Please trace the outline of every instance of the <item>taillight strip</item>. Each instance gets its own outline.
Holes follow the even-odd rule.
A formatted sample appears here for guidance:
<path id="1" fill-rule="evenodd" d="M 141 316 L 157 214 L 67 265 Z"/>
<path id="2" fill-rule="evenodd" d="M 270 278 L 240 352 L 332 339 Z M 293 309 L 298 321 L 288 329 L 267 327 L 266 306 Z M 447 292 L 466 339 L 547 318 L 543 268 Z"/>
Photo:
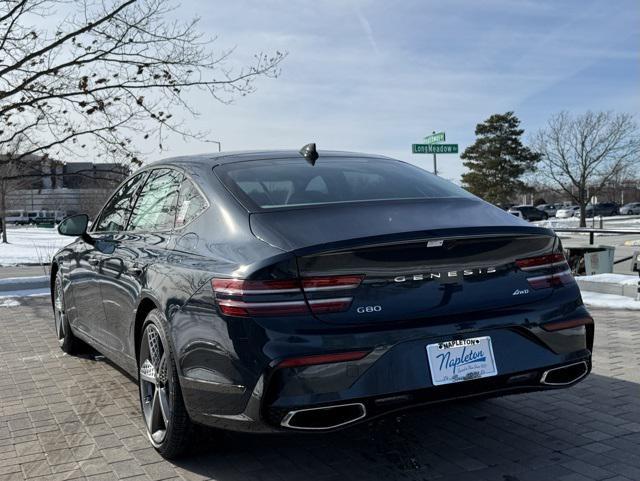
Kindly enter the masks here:
<path id="1" fill-rule="evenodd" d="M 217 293 L 229 295 L 263 295 L 270 294 L 293 293 L 300 293 L 302 289 L 298 288 L 276 289 L 248 289 L 250 290 L 231 288 L 223 288 L 219 289 L 215 289 Z"/>
<path id="2" fill-rule="evenodd" d="M 332 286 L 314 287 L 304 287 L 304 291 L 307 292 L 330 291 L 338 290 L 353 289 L 357 288 L 361 284 L 349 284 Z"/>
<path id="3" fill-rule="evenodd" d="M 336 276 L 312 277 L 302 278 L 302 287 L 305 292 L 317 292 L 350 289 L 354 289 L 360 286 L 364 276 L 360 275 L 338 275 Z"/>
<path id="4" fill-rule="evenodd" d="M 556 253 L 541 255 L 534 257 L 519 259 L 515 261 L 516 264 L 520 269 L 525 271 L 539 269 L 550 267 L 556 264 L 560 265 L 566 262 L 566 260 L 563 253 L 557 252 Z"/>
<path id="5" fill-rule="evenodd" d="M 524 271 L 528 271 L 546 268 L 568 265 L 566 261 L 564 260 L 562 261 L 549 263 L 532 266 L 524 267 L 520 267 L 520 269 Z"/>
<path id="6" fill-rule="evenodd" d="M 529 285 L 534 289 L 542 289 L 552 287 L 558 287 L 572 283 L 574 280 L 570 270 L 568 269 L 563 271 L 542 276 L 531 277 L 527 278 Z"/>
<path id="7" fill-rule="evenodd" d="M 529 277 L 528 276 L 527 281 L 532 282 L 534 282 L 552 278 L 555 277 L 563 277 L 561 276 L 571 275 L 571 272 L 568 268 L 567 270 L 561 271 L 556 273 L 533 277 Z"/>
<path id="8" fill-rule="evenodd" d="M 288 301 L 266 302 L 246 302 L 229 299 L 219 299 L 218 302 L 221 305 L 236 307 L 251 308 L 258 307 L 277 307 L 300 306 L 305 306 L 307 302 L 303 301 Z"/>

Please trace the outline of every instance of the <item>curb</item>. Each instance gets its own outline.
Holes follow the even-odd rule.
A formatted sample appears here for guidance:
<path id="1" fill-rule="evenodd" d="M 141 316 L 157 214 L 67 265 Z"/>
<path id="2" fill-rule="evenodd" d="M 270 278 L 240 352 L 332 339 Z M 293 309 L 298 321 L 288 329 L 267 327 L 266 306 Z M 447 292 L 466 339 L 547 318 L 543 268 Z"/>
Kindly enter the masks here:
<path id="1" fill-rule="evenodd" d="M 605 294 L 612 294 L 631 298 L 635 300 L 638 294 L 638 286 L 631 284 L 607 283 L 582 280 L 578 277 L 574 278 L 581 290 L 582 290 Z"/>
<path id="2" fill-rule="evenodd" d="M 21 277 L 0 279 L 0 294 L 7 292 L 27 290 L 40 289 L 49 287 L 50 280 L 48 276 L 36 276 L 32 277 Z"/>

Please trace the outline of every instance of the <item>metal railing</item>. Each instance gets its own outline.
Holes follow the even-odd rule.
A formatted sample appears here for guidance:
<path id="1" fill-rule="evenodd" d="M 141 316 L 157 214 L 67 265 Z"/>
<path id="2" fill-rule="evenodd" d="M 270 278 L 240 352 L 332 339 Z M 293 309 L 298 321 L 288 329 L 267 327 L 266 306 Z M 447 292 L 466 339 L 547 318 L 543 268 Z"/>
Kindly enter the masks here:
<path id="1" fill-rule="evenodd" d="M 559 228 L 547 227 L 555 232 L 580 233 L 589 233 L 589 245 L 594 245 L 594 240 L 595 234 L 623 234 L 640 235 L 640 230 L 618 229 L 589 228 Z"/>

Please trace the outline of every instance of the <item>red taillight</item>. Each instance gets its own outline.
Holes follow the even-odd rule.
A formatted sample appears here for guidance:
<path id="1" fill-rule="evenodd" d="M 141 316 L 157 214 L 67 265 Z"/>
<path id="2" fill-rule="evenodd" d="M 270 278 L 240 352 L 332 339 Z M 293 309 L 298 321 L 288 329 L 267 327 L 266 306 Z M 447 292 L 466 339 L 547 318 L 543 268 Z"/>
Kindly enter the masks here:
<path id="1" fill-rule="evenodd" d="M 333 291 L 348 291 L 359 287 L 364 276 L 356 275 L 331 276 L 313 277 L 298 279 L 272 280 L 216 279 L 212 279 L 211 283 L 217 303 L 222 313 L 229 316 L 244 317 L 302 315 L 311 313 L 320 314 L 342 312 L 348 310 L 354 298 L 334 294 Z M 305 293 L 309 293 L 312 297 L 305 300 Z M 332 293 L 334 297 L 326 297 Z"/>
<path id="2" fill-rule="evenodd" d="M 559 287 L 570 284 L 575 282 L 574 278 L 569 270 L 565 270 L 557 273 L 527 278 L 527 280 L 531 287 L 535 289 L 540 289 L 552 287 Z"/>
<path id="3" fill-rule="evenodd" d="M 551 322 L 540 325 L 544 330 L 549 331 L 555 331 L 573 328 L 582 326 L 591 325 L 595 321 L 590 317 L 583 318 L 579 318 L 562 321 Z"/>
<path id="4" fill-rule="evenodd" d="M 362 281 L 364 276 L 348 275 L 344 276 L 337 276 L 315 277 L 303 278 L 302 283 L 303 289 L 307 292 L 349 289 L 358 288 Z"/>
<path id="5" fill-rule="evenodd" d="M 353 299 L 352 297 L 347 297 L 343 298 L 319 299 L 309 300 L 309 304 L 312 312 L 315 314 L 322 314 L 340 312 L 346 311 L 350 306 Z"/>
<path id="6" fill-rule="evenodd" d="M 213 288 L 216 293 L 232 295 L 272 294 L 291 293 L 295 293 L 300 292 L 300 282 L 297 280 L 270 280 L 260 281 L 236 279 L 213 279 L 212 284 Z"/>
<path id="7" fill-rule="evenodd" d="M 565 256 L 561 253 L 554 253 L 546 255 L 523 259 L 516 260 L 516 265 L 521 269 L 527 271 L 527 270 L 540 269 L 550 267 L 559 266 L 566 262 Z"/>
<path id="8" fill-rule="evenodd" d="M 229 299 L 218 299 L 218 304 L 222 313 L 231 316 L 247 317 L 258 316 L 302 315 L 310 313 L 305 300 L 295 301 L 271 302 L 246 302 Z"/>
<path id="9" fill-rule="evenodd" d="M 370 351 L 350 351 L 352 352 L 334 353 L 330 354 L 314 355 L 292 358 L 281 361 L 277 366 L 279 368 L 286 368 L 324 364 L 359 360 L 365 357 Z"/>
<path id="10" fill-rule="evenodd" d="M 570 284 L 575 282 L 572 275 L 565 257 L 561 252 L 517 260 L 516 265 L 523 271 L 533 274 L 537 271 L 541 271 L 541 275 L 535 275 L 527 278 L 529 285 L 534 289 L 541 289 L 553 287 L 559 287 Z"/>

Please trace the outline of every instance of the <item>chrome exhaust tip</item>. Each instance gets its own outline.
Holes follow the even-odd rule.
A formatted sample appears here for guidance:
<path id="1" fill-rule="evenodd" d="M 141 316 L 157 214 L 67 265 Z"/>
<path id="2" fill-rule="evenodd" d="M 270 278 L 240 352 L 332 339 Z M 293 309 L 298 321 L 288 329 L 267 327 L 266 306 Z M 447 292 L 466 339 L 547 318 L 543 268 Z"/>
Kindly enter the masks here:
<path id="1" fill-rule="evenodd" d="M 547 370 L 543 374 L 540 380 L 541 384 L 552 386 L 563 386 L 572 384 L 584 378 L 588 373 L 589 369 L 586 361 L 581 361 L 579 362 L 570 364 Z"/>
<path id="2" fill-rule="evenodd" d="M 303 409 L 290 411 L 286 414 L 281 422 L 282 427 L 293 429 L 310 430 L 326 430 L 341 427 L 355 422 L 366 417 L 366 409 L 363 403 L 351 403 L 338 405 Z"/>

